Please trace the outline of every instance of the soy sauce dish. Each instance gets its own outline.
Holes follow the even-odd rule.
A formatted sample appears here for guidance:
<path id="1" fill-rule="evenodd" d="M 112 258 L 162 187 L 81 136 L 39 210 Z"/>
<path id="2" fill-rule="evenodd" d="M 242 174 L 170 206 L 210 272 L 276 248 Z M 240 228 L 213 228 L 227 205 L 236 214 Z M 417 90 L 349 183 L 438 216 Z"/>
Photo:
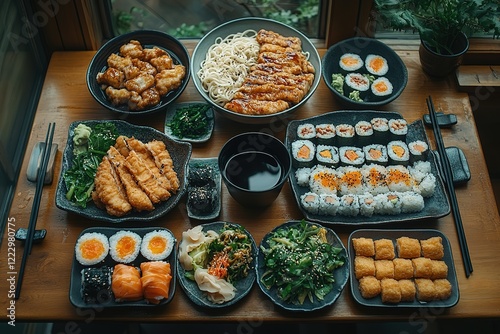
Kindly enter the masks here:
<path id="1" fill-rule="evenodd" d="M 276 199 L 288 177 L 291 169 L 291 157 L 289 152 L 280 140 L 268 134 L 257 132 L 248 132 L 236 136 L 227 141 L 222 148 L 218 157 L 218 164 L 222 178 L 231 196 L 239 203 L 244 206 L 255 207 L 261 207 L 270 205 Z"/>

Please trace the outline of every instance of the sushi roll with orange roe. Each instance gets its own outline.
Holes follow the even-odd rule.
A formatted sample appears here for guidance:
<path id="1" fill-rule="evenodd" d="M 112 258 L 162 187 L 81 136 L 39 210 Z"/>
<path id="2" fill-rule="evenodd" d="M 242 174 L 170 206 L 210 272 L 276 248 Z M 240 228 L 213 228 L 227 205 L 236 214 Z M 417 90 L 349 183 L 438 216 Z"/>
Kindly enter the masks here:
<path id="1" fill-rule="evenodd" d="M 75 255 L 78 262 L 83 265 L 87 266 L 96 264 L 104 260 L 108 254 L 109 250 L 109 242 L 107 236 L 101 233 L 95 232 L 89 232 L 81 235 L 78 239 L 75 248 Z"/>

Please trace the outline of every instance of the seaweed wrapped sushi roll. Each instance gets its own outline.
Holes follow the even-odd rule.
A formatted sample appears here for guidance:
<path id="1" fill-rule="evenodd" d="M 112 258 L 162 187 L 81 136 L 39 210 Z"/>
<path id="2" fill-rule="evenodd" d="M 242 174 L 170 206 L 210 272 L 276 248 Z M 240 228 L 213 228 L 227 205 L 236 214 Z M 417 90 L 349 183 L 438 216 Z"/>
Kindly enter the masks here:
<path id="1" fill-rule="evenodd" d="M 371 54 L 369 54 L 365 59 L 365 67 L 369 73 L 370 73 L 377 76 L 383 76 L 388 73 L 389 67 L 387 61 L 385 58 L 379 55 Z"/>
<path id="2" fill-rule="evenodd" d="M 293 165 L 298 168 L 303 167 L 311 167 L 314 165 L 315 159 L 314 161 L 315 155 L 315 145 L 312 141 L 308 140 L 297 140 L 291 143 L 293 163 Z"/>
<path id="3" fill-rule="evenodd" d="M 363 67 L 364 63 L 360 56 L 356 54 L 352 53 L 345 53 L 340 57 L 339 64 L 342 73 L 346 74 L 350 72 L 356 71 Z"/>

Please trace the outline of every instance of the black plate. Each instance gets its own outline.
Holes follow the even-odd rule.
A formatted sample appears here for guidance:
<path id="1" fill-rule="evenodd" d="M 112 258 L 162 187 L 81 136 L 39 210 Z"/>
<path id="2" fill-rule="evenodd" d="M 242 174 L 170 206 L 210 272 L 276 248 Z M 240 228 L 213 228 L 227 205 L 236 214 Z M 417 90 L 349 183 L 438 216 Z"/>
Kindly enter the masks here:
<path id="1" fill-rule="evenodd" d="M 353 217 L 339 215 L 331 216 L 312 214 L 305 210 L 300 203 L 300 196 L 307 192 L 309 188 L 298 185 L 295 175 L 297 168 L 292 166 L 292 170 L 289 177 L 290 184 L 294 194 L 297 204 L 307 220 L 317 221 L 323 223 L 353 225 L 372 224 L 377 224 L 417 220 L 427 218 L 439 218 L 450 214 L 450 206 L 448 198 L 445 192 L 441 175 L 439 172 L 435 156 L 429 153 L 428 160 L 431 165 L 431 171 L 436 177 L 436 188 L 433 196 L 428 198 L 424 198 L 425 208 L 419 212 L 394 215 L 374 215 L 370 217 L 360 215 Z M 353 125 L 362 120 L 369 120 L 376 117 L 383 117 L 390 119 L 403 118 L 399 113 L 391 112 L 365 111 L 336 111 L 300 120 L 291 121 L 288 126 L 285 140 L 285 144 L 291 153 L 291 143 L 297 139 L 297 127 L 301 124 L 310 123 L 315 125 L 325 123 L 343 124 L 344 123 Z M 407 141 L 418 140 L 428 141 L 422 121 L 420 120 L 408 125 Z"/>
<path id="2" fill-rule="evenodd" d="M 155 307 L 167 304 L 171 301 L 175 293 L 176 285 L 176 274 L 175 276 L 177 262 L 176 259 L 176 245 L 175 243 L 172 252 L 166 260 L 170 265 L 172 278 L 170 284 L 169 297 L 163 300 L 158 304 L 150 304 L 144 300 L 131 302 L 116 302 L 112 300 L 104 304 L 99 304 L 85 303 L 81 295 L 81 270 L 90 267 L 113 266 L 118 263 L 113 260 L 109 253 L 102 263 L 90 266 L 85 266 L 79 263 L 76 259 L 76 255 L 73 256 L 73 261 L 71 270 L 69 296 L 71 302 L 75 307 L 82 308 L 107 308 L 132 306 L 137 307 Z M 108 238 L 117 232 L 124 229 L 104 227 L 95 227 L 93 228 L 88 228 L 82 231 L 79 237 L 86 233 L 97 232 L 106 235 Z M 159 227 L 150 227 L 148 228 L 135 228 L 129 230 L 138 234 L 142 237 L 149 232 L 157 230 L 163 230 L 169 232 L 175 238 L 171 231 L 165 228 Z M 140 263 L 149 261 L 139 253 L 135 261 L 129 264 L 139 267 Z"/>
<path id="3" fill-rule="evenodd" d="M 189 182 L 189 170 L 199 168 L 205 166 L 212 166 L 214 173 L 214 178 L 213 180 L 215 185 L 214 188 L 215 206 L 211 213 L 203 214 L 199 214 L 190 206 L 188 201 L 186 201 L 187 212 L 189 217 L 194 219 L 203 220 L 208 220 L 217 218 L 219 216 L 221 209 L 222 192 L 221 191 L 221 176 L 220 171 L 218 167 L 218 158 L 214 157 L 210 158 L 193 158 L 189 161 L 188 168 L 188 177 L 187 194 L 189 198 L 190 187 Z"/>
<path id="4" fill-rule="evenodd" d="M 164 215 L 175 207 L 185 192 L 186 188 L 186 178 L 187 165 L 192 151 L 192 147 L 190 143 L 180 142 L 169 138 L 164 134 L 153 128 L 134 125 L 124 121 L 116 120 L 99 121 L 95 120 L 73 122 L 69 127 L 67 143 L 63 153 L 62 164 L 61 170 L 56 192 L 56 206 L 66 211 L 75 213 L 94 220 L 104 221 L 114 223 L 118 223 L 127 221 L 142 222 L 150 221 Z M 86 209 L 75 205 L 65 197 L 66 191 L 67 192 L 63 177 L 64 173 L 71 167 L 73 156 L 73 140 L 74 130 L 78 124 L 82 123 L 92 127 L 99 123 L 104 123 L 111 122 L 115 124 L 119 134 L 136 138 L 142 141 L 147 142 L 154 139 L 163 141 L 166 145 L 173 160 L 174 168 L 177 173 L 179 179 L 180 185 L 178 192 L 165 201 L 156 205 L 154 210 L 149 212 L 134 212 L 122 217 L 116 217 L 109 215 L 106 211 L 95 206 L 93 202 L 88 202 Z"/>
<path id="5" fill-rule="evenodd" d="M 351 268 L 351 279 L 350 277 L 351 292 L 355 300 L 360 304 L 365 306 L 395 308 L 408 308 L 431 307 L 436 309 L 443 308 L 448 308 L 457 304 L 459 299 L 459 288 L 453 258 L 451 247 L 448 239 L 443 233 L 437 230 L 427 229 L 411 229 L 391 230 L 369 229 L 361 229 L 351 233 L 348 240 L 348 248 L 350 256 Z M 444 256 L 443 260 L 448 267 L 448 279 L 452 286 L 452 293 L 449 299 L 429 302 L 420 302 L 416 300 L 412 302 L 401 302 L 397 304 L 390 304 L 382 303 L 380 296 L 370 299 L 366 299 L 361 296 L 359 289 L 359 283 L 354 274 L 354 262 L 355 254 L 351 239 L 360 237 L 371 238 L 375 240 L 384 238 L 393 240 L 395 242 L 397 238 L 403 236 L 419 239 L 427 239 L 431 237 L 441 236 L 444 248 Z"/>
<path id="6" fill-rule="evenodd" d="M 194 143 L 203 143 L 207 141 L 211 138 L 213 132 L 215 120 L 214 119 L 214 111 L 212 106 L 207 103 L 203 102 L 182 102 L 173 104 L 167 108 L 165 120 L 165 126 L 164 131 L 166 135 L 174 139 Z M 179 137 L 174 135 L 169 125 L 168 125 L 172 120 L 177 110 L 181 108 L 196 105 L 204 105 L 210 107 L 206 110 L 206 114 L 208 122 L 208 128 L 206 134 L 198 138 L 193 138 Z"/>
<path id="7" fill-rule="evenodd" d="M 277 305 L 285 310 L 303 312 L 308 312 L 318 310 L 333 304 L 339 297 L 348 280 L 350 263 L 348 259 L 348 254 L 342 242 L 335 232 L 331 229 L 312 222 L 306 222 L 309 224 L 318 225 L 316 226 L 326 228 L 328 242 L 334 246 L 344 249 L 339 253 L 346 258 L 346 261 L 342 267 L 336 268 L 334 272 L 335 286 L 330 293 L 325 296 L 324 300 L 320 301 L 316 298 L 311 303 L 307 298 L 302 305 L 296 305 L 285 302 L 277 295 L 276 288 L 267 289 L 261 282 L 261 279 L 266 270 L 263 253 L 260 251 L 260 247 L 268 247 L 268 240 L 272 233 L 277 230 L 284 227 L 297 225 L 302 222 L 297 220 L 292 220 L 274 228 L 274 229 L 264 236 L 259 248 L 259 252 L 257 256 L 257 282 L 261 290 Z"/>
<path id="8" fill-rule="evenodd" d="M 188 51 L 182 43 L 176 38 L 160 31 L 150 30 L 139 30 L 117 36 L 111 39 L 100 48 L 93 57 L 88 67 L 86 75 L 87 86 L 91 94 L 97 102 L 108 109 L 118 113 L 137 115 L 157 112 L 163 110 L 180 96 L 188 84 L 190 76 L 190 59 Z M 118 53 L 121 46 L 129 42 L 131 40 L 138 40 L 144 48 L 150 48 L 156 46 L 166 51 L 172 58 L 175 64 L 180 64 L 184 65 L 186 72 L 181 84 L 178 88 L 161 97 L 160 102 L 156 105 L 143 110 L 131 111 L 127 105 L 114 106 L 108 99 L 104 91 L 97 82 L 96 77 L 99 72 L 104 72 L 107 68 L 107 59 L 113 53 Z"/>
<path id="9" fill-rule="evenodd" d="M 216 304 L 209 301 L 203 292 L 198 287 L 196 282 L 185 277 L 185 270 L 180 263 L 177 266 L 177 273 L 180 285 L 191 301 L 197 305 L 210 308 L 224 308 L 232 305 L 238 302 L 250 292 L 256 278 L 255 268 L 251 269 L 247 277 L 235 283 L 236 293 L 235 297 L 230 301 L 220 304 Z M 242 227 L 237 224 L 218 221 L 210 223 L 203 224 L 203 231 L 213 230 L 218 233 L 226 223 L 236 227 Z M 257 252 L 257 248 L 254 240 L 251 234 L 245 230 L 252 243 L 254 262 L 255 262 Z"/>

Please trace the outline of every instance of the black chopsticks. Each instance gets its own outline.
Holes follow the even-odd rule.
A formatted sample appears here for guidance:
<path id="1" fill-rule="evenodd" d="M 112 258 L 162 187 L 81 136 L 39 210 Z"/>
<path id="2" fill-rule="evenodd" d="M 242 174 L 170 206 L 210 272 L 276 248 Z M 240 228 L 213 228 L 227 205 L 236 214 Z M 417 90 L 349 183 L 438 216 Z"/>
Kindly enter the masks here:
<path id="1" fill-rule="evenodd" d="M 54 133 L 55 123 L 49 123 L 44 145 L 41 152 L 42 161 L 37 171 L 36 188 L 27 234 L 24 246 L 24 250 L 19 272 L 15 294 L 15 299 L 19 298 L 26 264 L 28 255 L 30 255 L 35 232 L 39 209 L 41 199 L 45 180 L 45 176 L 51 153 Z"/>
<path id="2" fill-rule="evenodd" d="M 433 103 L 430 95 L 426 101 L 430 116 L 434 135 L 435 138 L 443 172 L 445 179 L 445 185 L 451 202 L 452 212 L 454 217 L 461 250 L 462 258 L 464 265 L 466 277 L 469 277 L 473 271 L 473 268 L 468 248 L 458 203 L 454 187 L 452 171 L 448 157 L 445 148 Z"/>

